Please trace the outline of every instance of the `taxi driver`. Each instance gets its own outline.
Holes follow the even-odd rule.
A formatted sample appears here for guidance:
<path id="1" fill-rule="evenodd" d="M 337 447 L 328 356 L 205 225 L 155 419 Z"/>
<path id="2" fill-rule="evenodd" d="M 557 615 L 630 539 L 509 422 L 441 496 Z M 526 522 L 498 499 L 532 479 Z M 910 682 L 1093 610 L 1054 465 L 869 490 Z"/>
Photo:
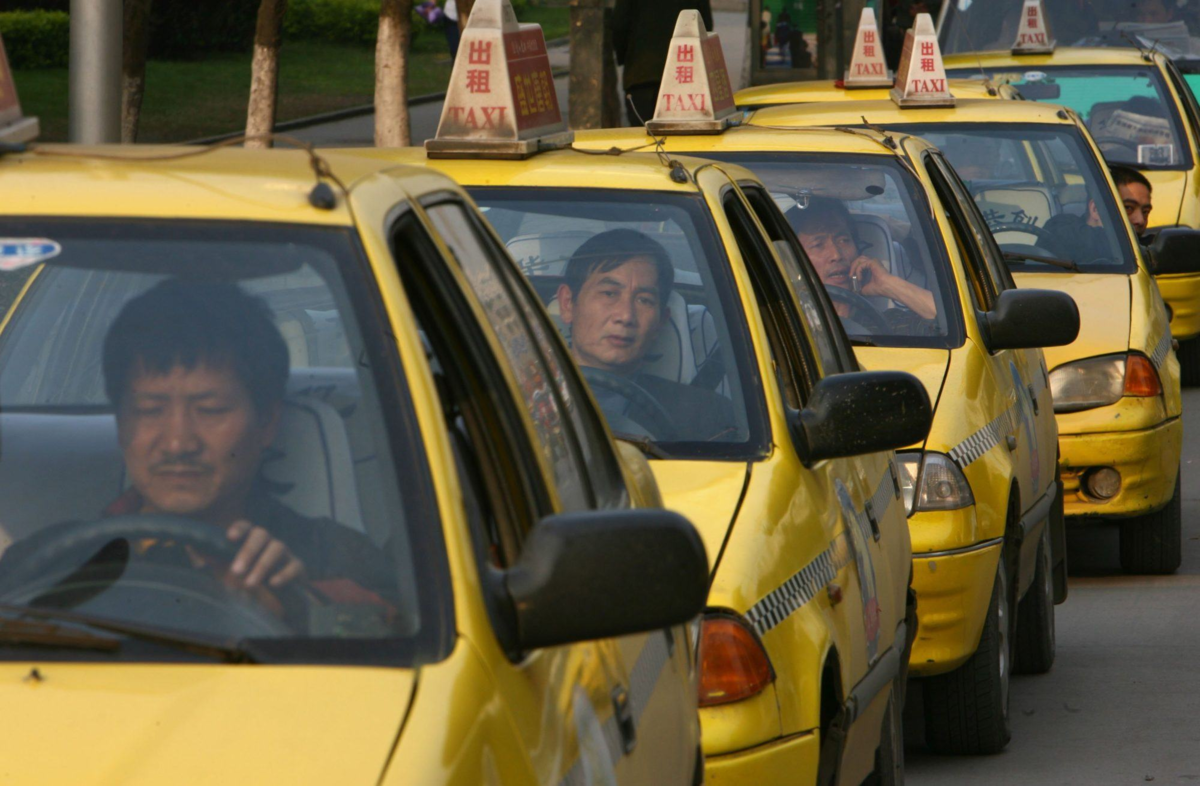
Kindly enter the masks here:
<path id="1" fill-rule="evenodd" d="M 931 292 L 890 273 L 879 260 L 862 254 L 853 230 L 851 214 L 839 200 L 828 198 L 811 198 L 803 208 L 798 205 L 788 210 L 787 217 L 825 287 L 854 291 L 863 296 L 887 298 L 905 307 L 883 311 L 882 315 L 889 326 L 898 333 L 919 333 L 932 329 L 938 308 Z M 867 301 L 857 307 L 833 294 L 834 306 L 840 318 L 854 320 L 858 308 L 874 307 Z"/>
<path id="2" fill-rule="evenodd" d="M 330 520 L 304 518 L 274 497 L 258 470 L 280 427 L 289 364 L 288 349 L 266 303 L 231 284 L 167 280 L 130 301 L 118 315 L 104 339 L 102 364 L 106 393 L 115 407 L 118 437 L 130 488 L 103 511 L 106 516 L 164 514 L 189 518 L 219 528 L 232 543 L 241 544 L 222 580 L 240 590 L 273 589 L 304 578 L 330 601 L 385 603 L 392 583 L 387 560 L 368 538 Z M 184 555 L 170 543 L 149 543 L 145 558 L 198 567 L 204 560 L 190 549 Z M 320 587 L 322 579 L 351 580 L 358 600 L 335 597 Z M 18 541 L 4 554 L 4 562 L 18 565 L 27 542 Z M 347 581 L 327 582 L 344 595 Z"/>
<path id="3" fill-rule="evenodd" d="M 562 321 L 569 327 L 572 353 L 584 371 L 613 430 L 621 431 L 620 418 L 628 416 L 659 439 L 668 439 L 656 426 L 669 419 L 676 428 L 685 427 L 689 433 L 674 433 L 673 439 L 708 440 L 733 429 L 732 402 L 714 392 L 643 372 L 652 346 L 671 316 L 667 304 L 674 281 L 674 270 L 663 246 L 644 234 L 630 229 L 614 229 L 595 235 L 580 246 L 566 264 L 565 279 L 557 294 Z M 637 411 L 637 402 L 618 392 L 626 382 L 658 404 L 658 414 Z M 617 378 L 605 384 L 604 378 Z"/>

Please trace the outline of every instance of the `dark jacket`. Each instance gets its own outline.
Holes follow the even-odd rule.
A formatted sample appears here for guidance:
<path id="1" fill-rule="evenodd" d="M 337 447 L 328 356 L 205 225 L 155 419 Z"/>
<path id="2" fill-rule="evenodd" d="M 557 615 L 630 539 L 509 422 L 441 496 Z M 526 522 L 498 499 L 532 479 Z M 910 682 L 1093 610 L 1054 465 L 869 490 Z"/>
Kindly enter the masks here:
<path id="1" fill-rule="evenodd" d="M 679 14 L 682 10 L 694 9 L 700 11 L 707 29 L 714 28 L 710 0 L 616 0 L 612 29 L 614 50 L 619 64 L 624 65 L 623 84 L 625 90 L 641 85 L 659 84 L 665 67 L 669 46 Z"/>

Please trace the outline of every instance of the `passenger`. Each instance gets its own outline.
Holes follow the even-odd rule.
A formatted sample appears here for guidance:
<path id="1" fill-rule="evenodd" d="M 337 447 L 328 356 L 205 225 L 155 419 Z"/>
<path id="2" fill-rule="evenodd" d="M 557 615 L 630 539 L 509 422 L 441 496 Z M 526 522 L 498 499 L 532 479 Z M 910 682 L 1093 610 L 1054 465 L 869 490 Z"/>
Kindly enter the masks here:
<path id="1" fill-rule="evenodd" d="M 1088 263 L 1111 257 L 1112 253 L 1108 235 L 1104 228 L 1104 224 L 1094 200 L 1088 199 L 1086 215 L 1081 217 L 1070 213 L 1061 213 L 1049 219 L 1044 227 L 1048 234 L 1046 239 L 1037 241 L 1039 245 L 1044 244 L 1051 253 L 1057 257 L 1079 263 Z"/>
<path id="2" fill-rule="evenodd" d="M 1123 205 L 1130 222 L 1139 238 L 1145 234 L 1148 226 L 1148 219 L 1152 209 L 1152 184 L 1140 172 L 1129 167 L 1119 166 L 1111 166 L 1111 173 L 1122 200 Z"/>
<path id="3" fill-rule="evenodd" d="M 232 284 L 167 280 L 130 301 L 118 315 L 104 340 L 102 364 L 106 393 L 115 408 L 118 438 L 131 488 L 105 509 L 104 515 L 165 515 L 189 518 L 216 527 L 241 548 L 220 578 L 235 589 L 279 588 L 299 580 L 349 579 L 358 585 L 349 594 L 371 603 L 395 594 L 387 559 L 366 537 L 328 519 L 307 519 L 276 499 L 259 470 L 279 428 L 289 364 L 288 349 L 265 303 Z M 170 543 L 149 543 L 144 554 L 150 560 L 200 568 L 205 560 Z M 9 547 L 0 565 L 19 565 L 26 552 L 45 537 L 43 530 Z M 326 594 L 332 600 L 351 600 Z"/>
<path id="4" fill-rule="evenodd" d="M 670 318 L 668 303 L 675 275 L 665 248 L 649 237 L 631 229 L 615 229 L 592 236 L 575 251 L 565 269 L 565 281 L 557 292 L 562 321 L 569 326 L 572 353 L 584 371 L 611 426 L 619 432 L 622 418 L 630 418 L 660 440 L 705 441 L 735 429 L 731 401 L 713 392 L 642 371 L 652 345 Z M 633 398 L 620 392 L 626 383 L 647 394 L 661 410 L 649 412 Z M 605 376 L 617 378 L 605 383 Z"/>
<path id="5" fill-rule="evenodd" d="M 936 328 L 937 305 L 931 292 L 890 273 L 879 260 L 863 255 L 853 229 L 853 220 L 848 210 L 839 200 L 828 198 L 812 198 L 803 209 L 798 205 L 788 210 L 787 217 L 821 280 L 827 287 L 856 292 L 862 296 L 887 298 L 905 307 L 875 310 L 895 333 L 920 335 Z M 855 318 L 856 306 L 831 291 L 834 307 L 840 317 L 862 324 L 863 320 Z M 874 307 L 868 300 L 860 308 Z"/>

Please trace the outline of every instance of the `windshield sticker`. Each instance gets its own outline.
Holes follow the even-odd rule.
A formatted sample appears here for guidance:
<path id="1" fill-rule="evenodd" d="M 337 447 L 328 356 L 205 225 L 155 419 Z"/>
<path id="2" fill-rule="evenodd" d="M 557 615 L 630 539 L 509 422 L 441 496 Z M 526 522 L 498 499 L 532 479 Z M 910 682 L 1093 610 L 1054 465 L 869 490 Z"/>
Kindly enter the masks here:
<path id="1" fill-rule="evenodd" d="M 1168 166 L 1174 163 L 1174 144 L 1139 144 L 1138 149 L 1137 163 L 1144 165 L 1155 165 Z"/>
<path id="2" fill-rule="evenodd" d="M 0 271 L 9 272 L 18 270 L 54 258 L 61 254 L 62 248 L 60 244 L 51 240 L 43 238 L 0 238 Z"/>
<path id="3" fill-rule="evenodd" d="M 1036 71 L 1029 71 L 1024 74 L 1024 81 L 1028 83 L 1033 83 L 1045 81 L 1048 75 L 1044 72 Z"/>

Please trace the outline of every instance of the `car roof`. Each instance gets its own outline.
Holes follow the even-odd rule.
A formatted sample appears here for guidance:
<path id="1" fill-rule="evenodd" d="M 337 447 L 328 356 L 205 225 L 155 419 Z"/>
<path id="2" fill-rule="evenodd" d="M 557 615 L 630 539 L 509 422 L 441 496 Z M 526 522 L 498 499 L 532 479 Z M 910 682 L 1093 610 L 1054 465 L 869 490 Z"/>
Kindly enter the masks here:
<path id="1" fill-rule="evenodd" d="M 790 82 L 756 86 L 737 91 L 734 102 L 740 107 L 772 106 L 781 104 L 823 102 L 842 100 L 864 101 L 888 99 L 892 87 L 884 87 L 857 89 L 847 89 L 835 80 L 819 80 L 806 82 Z M 988 98 L 1016 98 L 1020 95 L 1010 86 L 999 86 L 976 79 L 965 78 L 948 80 L 948 88 L 957 97 Z M 996 95 L 1002 91 L 1007 95 Z"/>
<path id="2" fill-rule="evenodd" d="M 1102 47 L 1059 47 L 1053 53 L 1015 55 L 1009 50 L 952 54 L 943 57 L 946 70 L 975 67 L 984 69 L 1002 67 L 1024 68 L 1028 66 L 1096 66 L 1119 65 L 1144 65 L 1149 62 L 1140 50 L 1134 48 Z M 1162 55 L 1156 54 L 1152 57 L 1156 60 Z"/>
<path id="3" fill-rule="evenodd" d="M 247 220 L 348 226 L 354 222 L 344 198 L 331 209 L 317 209 L 308 202 L 308 194 L 316 183 L 311 156 L 303 150 L 249 150 L 229 147 L 206 150 L 182 146 L 84 146 L 39 144 L 28 152 L 0 155 L 0 214 L 11 216 L 54 216 Z M 429 190 L 453 188 L 446 178 L 416 167 L 400 169 L 389 163 L 320 152 L 319 156 L 328 164 L 330 170 L 352 193 L 355 183 L 374 174 L 386 173 L 414 197 Z"/>
<path id="4" fill-rule="evenodd" d="M 673 149 L 686 148 L 690 154 L 702 157 L 705 152 L 730 152 L 784 149 L 789 151 L 823 153 L 827 152 L 890 155 L 895 154 L 884 146 L 883 137 L 872 132 L 851 134 L 827 129 L 776 129 L 759 127 L 754 125 L 742 125 L 720 134 L 704 135 L 684 135 L 665 137 Z M 636 144 L 653 144 L 653 139 L 639 128 L 577 132 L 575 147 L 602 150 L 615 146 L 623 148 Z"/>
<path id="5" fill-rule="evenodd" d="M 990 99 L 960 99 L 951 107 L 902 109 L 890 100 L 866 102 L 831 102 L 774 107 L 758 110 L 749 116 L 747 123 L 754 126 L 850 126 L 862 126 L 866 122 L 887 126 L 911 123 L 950 122 L 1024 123 L 1073 125 L 1075 121 L 1070 111 L 1058 105 L 1024 101 L 998 101 Z"/>

